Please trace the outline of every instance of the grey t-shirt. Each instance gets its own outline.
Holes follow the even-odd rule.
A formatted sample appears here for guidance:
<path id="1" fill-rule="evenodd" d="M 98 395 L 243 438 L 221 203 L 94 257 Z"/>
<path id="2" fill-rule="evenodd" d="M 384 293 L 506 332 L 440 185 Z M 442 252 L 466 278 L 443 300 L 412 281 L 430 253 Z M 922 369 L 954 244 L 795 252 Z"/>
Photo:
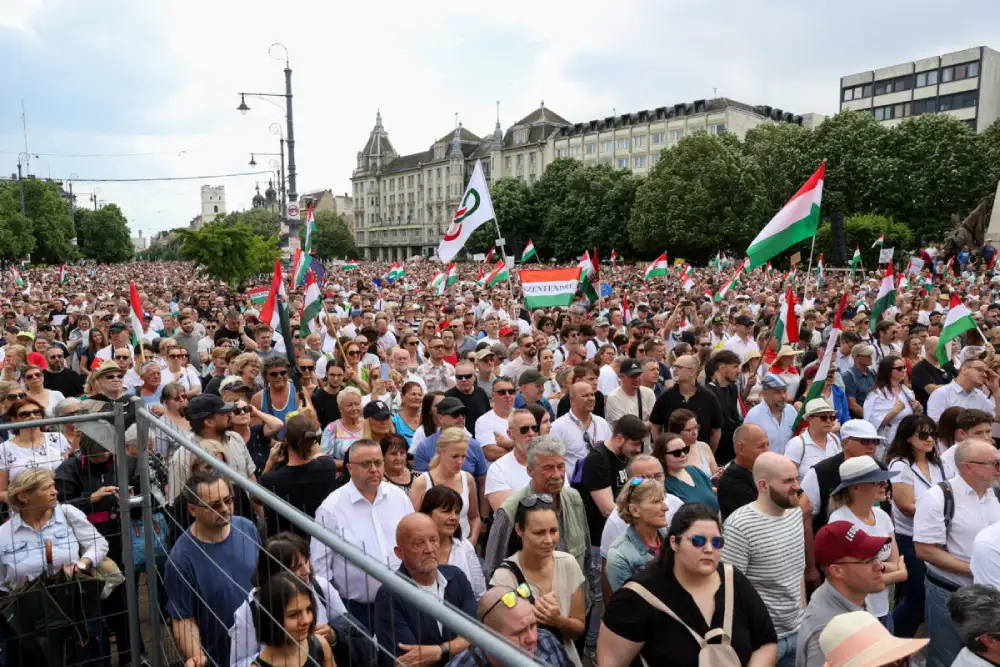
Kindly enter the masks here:
<path id="1" fill-rule="evenodd" d="M 827 623 L 835 616 L 845 613 L 864 610 L 863 608 L 854 604 L 833 587 L 828 579 L 814 593 L 807 607 L 798 632 L 795 667 L 823 667 L 826 660 L 819 643 L 820 636 Z"/>

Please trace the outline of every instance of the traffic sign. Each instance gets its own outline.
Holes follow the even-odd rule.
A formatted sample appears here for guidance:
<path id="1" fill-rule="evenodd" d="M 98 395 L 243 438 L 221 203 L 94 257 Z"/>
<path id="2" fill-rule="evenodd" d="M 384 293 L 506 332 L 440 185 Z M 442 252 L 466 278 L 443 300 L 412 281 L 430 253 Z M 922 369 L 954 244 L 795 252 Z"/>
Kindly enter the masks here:
<path id="1" fill-rule="evenodd" d="M 287 206 L 287 218 L 295 220 L 299 219 L 300 211 L 299 207 L 297 203 L 289 203 Z"/>

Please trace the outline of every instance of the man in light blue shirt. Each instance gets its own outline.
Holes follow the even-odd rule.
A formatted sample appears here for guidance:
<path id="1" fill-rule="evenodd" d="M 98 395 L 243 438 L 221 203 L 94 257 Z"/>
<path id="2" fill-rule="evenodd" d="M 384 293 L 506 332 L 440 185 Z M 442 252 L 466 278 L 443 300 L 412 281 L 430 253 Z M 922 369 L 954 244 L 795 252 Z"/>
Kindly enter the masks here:
<path id="1" fill-rule="evenodd" d="M 794 436 L 793 427 L 797 414 L 795 408 L 787 403 L 787 385 L 783 379 L 773 374 L 767 374 L 761 382 L 762 392 L 762 401 L 748 412 L 744 420 L 744 424 L 754 424 L 762 428 L 767 435 L 771 451 L 784 455 L 786 443 Z"/>

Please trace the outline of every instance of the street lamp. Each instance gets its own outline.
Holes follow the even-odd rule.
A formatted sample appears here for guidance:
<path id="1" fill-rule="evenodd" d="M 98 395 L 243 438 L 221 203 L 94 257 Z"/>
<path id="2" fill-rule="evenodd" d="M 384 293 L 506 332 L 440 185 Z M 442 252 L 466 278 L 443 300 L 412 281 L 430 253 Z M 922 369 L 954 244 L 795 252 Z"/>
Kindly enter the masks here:
<path id="1" fill-rule="evenodd" d="M 245 115 L 250 109 L 246 104 L 243 94 L 241 94 L 241 102 L 237 109 L 241 114 Z"/>
<path id="2" fill-rule="evenodd" d="M 258 164 L 257 163 L 254 158 L 254 153 L 251 153 L 251 158 L 249 162 L 249 166 L 254 167 Z"/>

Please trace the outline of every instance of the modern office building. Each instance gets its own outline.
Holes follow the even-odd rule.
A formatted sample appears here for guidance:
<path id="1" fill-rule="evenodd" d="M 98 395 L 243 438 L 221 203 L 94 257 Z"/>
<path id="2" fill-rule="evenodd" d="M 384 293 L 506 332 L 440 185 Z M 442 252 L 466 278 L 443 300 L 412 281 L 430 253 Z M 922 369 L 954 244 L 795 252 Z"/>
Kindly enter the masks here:
<path id="1" fill-rule="evenodd" d="M 988 47 L 982 46 L 841 77 L 839 94 L 840 110 L 864 111 L 873 113 L 876 119 L 888 125 L 897 124 L 906 118 L 929 113 L 946 113 L 966 122 L 975 132 L 982 132 L 1000 116 L 1000 53 Z"/>
<path id="2" fill-rule="evenodd" d="M 503 131 L 498 114 L 494 131 L 480 138 L 460 125 L 444 134 L 425 151 L 400 156 L 390 141 L 379 111 L 365 147 L 357 153 L 357 165 L 352 175 L 355 241 L 366 259 L 394 261 L 421 254 L 433 255 L 479 159 L 489 184 L 507 176 L 532 186 L 555 159 L 563 157 L 579 159 L 589 164 L 605 163 L 640 174 L 648 173 L 663 149 L 671 147 L 687 134 L 731 132 L 742 138 L 751 127 L 770 122 L 789 122 L 811 127 L 823 121 L 819 114 L 796 115 L 770 106 L 751 106 L 722 97 L 624 114 L 573 124 L 541 103 L 539 107 Z"/>

